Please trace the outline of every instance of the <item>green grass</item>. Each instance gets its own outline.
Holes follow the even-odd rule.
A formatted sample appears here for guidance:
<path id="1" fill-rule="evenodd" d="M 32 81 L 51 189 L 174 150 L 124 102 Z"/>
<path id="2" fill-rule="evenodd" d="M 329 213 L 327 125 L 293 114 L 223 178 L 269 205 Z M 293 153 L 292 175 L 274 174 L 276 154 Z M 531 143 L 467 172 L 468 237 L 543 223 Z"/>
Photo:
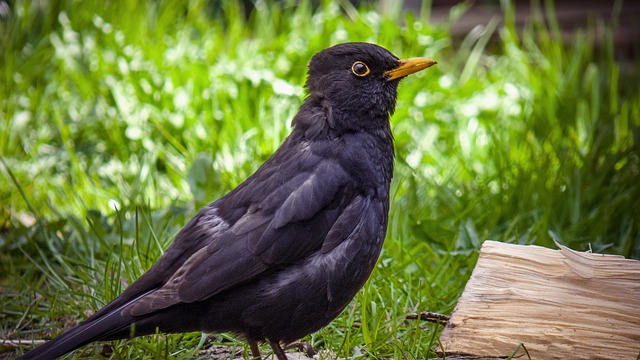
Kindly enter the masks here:
<path id="1" fill-rule="evenodd" d="M 403 16 L 398 7 L 383 15 L 369 8 L 355 9 L 345 1 L 320 5 L 283 1 L 274 6 L 262 5 L 246 19 L 242 8 L 233 0 L 220 9 L 203 1 L 149 1 L 119 0 L 111 2 L 62 0 L 57 2 L 17 1 L 10 15 L 0 18 L 0 174 L 0 338 L 48 339 L 103 305 L 149 268 L 197 209 L 224 194 L 253 172 L 280 144 L 303 97 L 306 65 L 313 53 L 341 41 L 368 41 L 383 45 L 400 57 L 429 56 L 438 60 L 438 66 L 403 81 L 393 122 L 397 153 L 388 236 L 377 270 L 350 306 L 330 326 L 303 340 L 346 358 L 432 358 L 440 329 L 436 325 L 404 320 L 407 312 L 426 311 L 450 313 L 472 270 L 482 241 L 488 239 L 553 247 L 553 238 L 576 249 L 612 253 L 640 259 L 640 150 L 640 70 L 635 64 L 624 66 L 615 60 L 611 27 L 605 27 L 603 46 L 595 49 L 589 40 L 596 25 L 578 34 L 569 46 L 563 44 L 553 17 L 548 28 L 534 21 L 520 33 L 514 28 L 514 9 L 505 2 L 506 25 L 493 22 L 475 30 L 454 48 L 447 24 L 434 25 L 425 20 L 429 10 Z M 200 334 L 159 335 L 114 343 L 112 358 L 194 358 L 200 346 L 227 345 L 246 352 L 245 344 L 227 335 L 214 336 L 203 342 Z M 84 347 L 75 356 L 100 354 L 102 344 Z M 464 10 L 464 3 L 452 11 L 452 18 Z"/>

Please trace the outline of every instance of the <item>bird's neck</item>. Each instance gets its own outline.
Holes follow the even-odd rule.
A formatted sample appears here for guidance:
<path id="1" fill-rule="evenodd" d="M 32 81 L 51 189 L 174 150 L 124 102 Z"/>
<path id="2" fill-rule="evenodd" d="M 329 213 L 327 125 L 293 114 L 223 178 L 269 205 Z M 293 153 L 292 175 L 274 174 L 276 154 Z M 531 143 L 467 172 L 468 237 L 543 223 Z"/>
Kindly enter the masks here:
<path id="1" fill-rule="evenodd" d="M 335 107 L 326 99 L 312 95 L 306 99 L 298 114 L 293 120 L 295 137 L 300 137 L 307 141 L 330 140 L 355 136 L 361 139 L 367 139 L 361 144 L 368 148 L 367 152 L 378 161 L 379 170 L 389 182 L 393 174 L 394 151 L 393 138 L 388 114 L 372 114 L 353 112 L 346 112 Z"/>
<path id="2" fill-rule="evenodd" d="M 301 107 L 298 115 L 293 120 L 293 125 L 299 128 L 306 128 L 313 127 L 322 128 L 323 132 L 336 133 L 369 132 L 373 135 L 378 134 L 384 138 L 388 137 L 389 145 L 393 146 L 389 119 L 390 115 L 389 111 L 372 111 L 371 108 L 357 108 L 341 109 L 340 107 L 334 106 L 334 102 L 319 93 L 312 93 L 304 102 Z"/>

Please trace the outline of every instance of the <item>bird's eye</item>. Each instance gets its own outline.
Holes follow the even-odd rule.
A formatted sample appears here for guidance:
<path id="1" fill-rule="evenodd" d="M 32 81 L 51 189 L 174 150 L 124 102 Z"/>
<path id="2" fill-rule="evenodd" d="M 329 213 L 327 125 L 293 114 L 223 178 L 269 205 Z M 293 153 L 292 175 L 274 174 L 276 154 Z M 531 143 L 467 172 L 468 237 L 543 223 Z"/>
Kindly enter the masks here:
<path id="1" fill-rule="evenodd" d="M 360 61 L 356 61 L 352 66 L 352 72 L 357 76 L 363 77 L 369 74 L 370 70 L 366 64 Z"/>

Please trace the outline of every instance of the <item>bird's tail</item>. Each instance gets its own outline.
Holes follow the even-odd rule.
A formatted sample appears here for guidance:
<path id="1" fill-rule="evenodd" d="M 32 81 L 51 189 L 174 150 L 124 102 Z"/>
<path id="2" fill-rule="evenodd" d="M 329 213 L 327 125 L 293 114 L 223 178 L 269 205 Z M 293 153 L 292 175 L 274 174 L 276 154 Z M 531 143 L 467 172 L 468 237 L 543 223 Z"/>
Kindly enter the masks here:
<path id="1" fill-rule="evenodd" d="M 135 319 L 130 316 L 125 316 L 121 315 L 122 309 L 146 294 L 146 293 L 109 311 L 91 318 L 81 324 L 38 347 L 22 355 L 18 360 L 51 360 L 63 355 L 91 342 L 102 340 L 110 340 L 128 338 L 132 332 L 131 327 Z M 136 333 L 136 336 L 144 334 Z"/>
<path id="2" fill-rule="evenodd" d="M 119 315 L 111 313 L 107 316 L 112 318 L 111 321 L 105 322 L 106 318 L 97 319 L 96 321 L 90 321 L 83 323 L 36 348 L 22 355 L 18 360 L 51 360 L 63 355 L 91 342 L 103 339 L 111 333 L 120 332 L 130 326 L 130 321 L 122 317 L 115 317 L 112 315 Z"/>

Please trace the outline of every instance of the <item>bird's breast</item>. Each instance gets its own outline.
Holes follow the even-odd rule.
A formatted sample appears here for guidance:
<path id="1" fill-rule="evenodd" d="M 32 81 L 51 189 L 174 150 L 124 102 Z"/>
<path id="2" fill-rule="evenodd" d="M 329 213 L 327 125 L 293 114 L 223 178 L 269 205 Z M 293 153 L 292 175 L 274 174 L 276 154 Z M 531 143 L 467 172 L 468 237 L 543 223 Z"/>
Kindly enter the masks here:
<path id="1" fill-rule="evenodd" d="M 389 185 L 392 177 L 394 155 L 392 138 L 384 139 L 369 133 L 357 133 L 355 134 L 348 134 L 339 139 L 335 140 L 331 148 L 335 156 L 342 165 L 351 175 L 359 186 L 376 189 L 383 185 Z"/>

